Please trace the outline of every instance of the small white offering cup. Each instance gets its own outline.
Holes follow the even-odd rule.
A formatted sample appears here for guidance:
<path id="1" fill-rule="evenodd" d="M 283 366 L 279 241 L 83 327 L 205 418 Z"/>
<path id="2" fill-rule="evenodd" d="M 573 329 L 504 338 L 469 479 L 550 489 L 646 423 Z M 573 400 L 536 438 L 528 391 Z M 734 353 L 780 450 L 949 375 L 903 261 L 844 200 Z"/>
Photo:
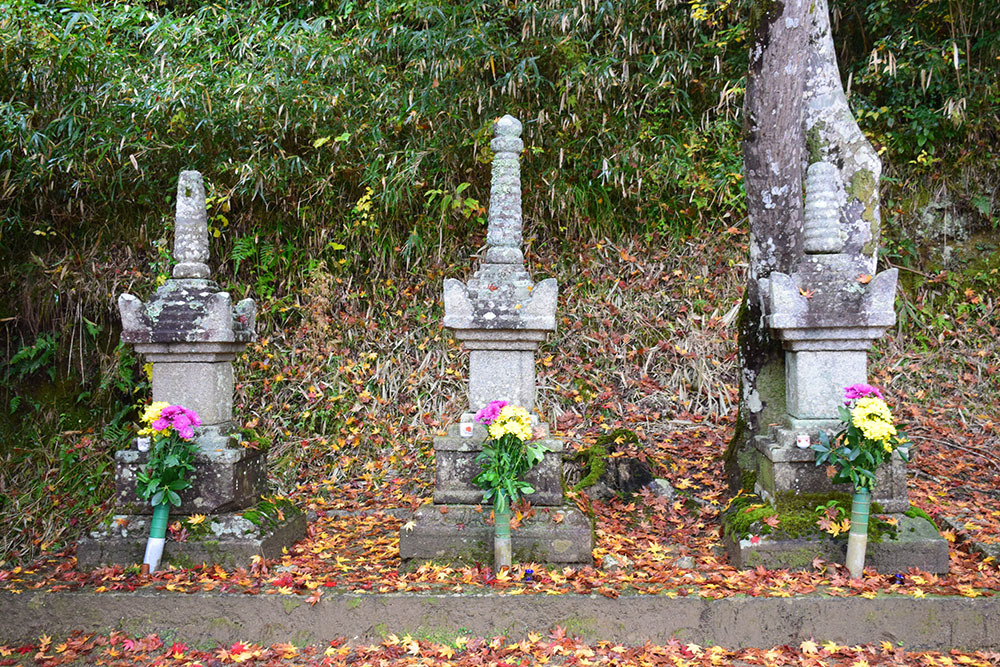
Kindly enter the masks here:
<path id="1" fill-rule="evenodd" d="M 461 437 L 472 437 L 473 434 L 474 422 L 472 415 L 463 415 L 463 416 L 460 422 L 460 433 Z"/>

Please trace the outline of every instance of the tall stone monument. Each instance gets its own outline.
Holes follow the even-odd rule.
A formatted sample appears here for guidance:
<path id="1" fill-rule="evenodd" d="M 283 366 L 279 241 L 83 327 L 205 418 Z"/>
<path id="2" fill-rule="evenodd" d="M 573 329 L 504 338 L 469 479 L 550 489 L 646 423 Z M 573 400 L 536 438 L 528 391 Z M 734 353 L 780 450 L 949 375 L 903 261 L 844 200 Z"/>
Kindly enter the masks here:
<path id="1" fill-rule="evenodd" d="M 451 329 L 469 352 L 468 404 L 461 420 L 466 425 L 473 423 L 473 414 L 493 400 L 505 400 L 533 411 L 536 393 L 534 352 L 554 328 L 558 287 L 554 278 L 534 283 L 525 267 L 522 245 L 521 191 L 519 157 L 523 148 L 521 123 L 508 114 L 496 122 L 491 147 L 494 152 L 486 249 L 482 264 L 467 284 L 450 278 L 444 282 L 445 326 Z M 460 424 L 451 424 L 446 434 L 435 438 L 436 480 L 433 505 L 421 507 L 400 534 L 401 560 L 437 559 L 488 562 L 492 557 L 492 527 L 486 523 L 490 508 L 482 506 L 483 490 L 471 482 L 480 469 L 475 460 L 487 435 L 484 427 L 476 424 L 463 436 Z M 592 531 L 590 521 L 574 506 L 566 505 L 562 489 L 562 442 L 548 436 L 549 428 L 532 416 L 549 452 L 526 478 L 536 491 L 526 497 L 536 512 L 511 534 L 515 560 L 592 565 Z"/>
<path id="2" fill-rule="evenodd" d="M 250 513 L 253 521 L 240 513 L 259 503 L 266 489 L 266 452 L 243 446 L 233 429 L 234 358 L 255 338 L 256 305 L 248 298 L 233 306 L 231 296 L 210 279 L 207 216 L 202 175 L 196 171 L 183 171 L 178 179 L 174 252 L 176 263 L 172 275 L 147 304 L 127 293 L 119 297 L 123 342 L 129 343 L 152 364 L 152 401 L 181 405 L 196 412 L 203 421 L 195 436 L 199 446 L 191 487 L 180 493 L 182 505 L 171 508 L 171 521 L 193 514 L 209 515 L 204 535 L 185 535 L 185 541 L 167 541 L 164 563 L 198 564 L 208 562 L 230 565 L 247 563 L 255 553 L 276 558 L 283 548 L 305 535 L 305 517 L 291 506 Z M 152 506 L 136 494 L 136 474 L 148 460 L 139 438 L 134 449 L 116 452 L 117 507 L 120 513 L 106 529 L 93 533 L 78 544 L 79 567 L 142 562 Z"/>

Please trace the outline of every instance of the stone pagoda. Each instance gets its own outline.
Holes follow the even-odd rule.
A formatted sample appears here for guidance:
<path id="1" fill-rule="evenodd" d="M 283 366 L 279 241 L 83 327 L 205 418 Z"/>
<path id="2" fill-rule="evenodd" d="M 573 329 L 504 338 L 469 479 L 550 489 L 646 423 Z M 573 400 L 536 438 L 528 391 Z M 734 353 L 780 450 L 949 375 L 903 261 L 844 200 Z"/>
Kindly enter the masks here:
<path id="1" fill-rule="evenodd" d="M 119 297 L 123 341 L 129 343 L 152 364 L 152 401 L 181 405 L 196 412 L 203 421 L 195 436 L 199 446 L 191 487 L 181 492 L 181 506 L 171 508 L 171 522 L 199 513 L 208 518 L 184 536 L 184 541 L 167 541 L 163 563 L 245 565 L 255 553 L 272 558 L 305 534 L 305 517 L 292 506 L 279 507 L 260 500 L 266 489 L 266 451 L 244 446 L 233 425 L 234 358 L 255 338 L 256 305 L 248 298 L 233 306 L 231 296 L 210 279 L 206 202 L 202 175 L 195 170 L 180 173 L 177 193 L 173 273 L 147 304 L 127 293 Z M 118 512 L 109 527 L 82 540 L 78 548 L 79 567 L 142 562 L 152 506 L 136 494 L 136 474 L 147 461 L 148 440 L 138 437 L 135 448 L 116 452 L 116 487 Z"/>
<path id="2" fill-rule="evenodd" d="M 527 408 L 548 450 L 542 462 L 525 476 L 536 492 L 527 496 L 535 515 L 511 533 L 515 561 L 592 565 L 592 530 L 590 520 L 574 506 L 565 504 L 562 487 L 563 442 L 549 436 L 549 428 L 533 413 L 536 393 L 534 351 L 556 326 L 557 282 L 550 278 L 534 284 L 525 266 L 522 248 L 521 190 L 519 156 L 523 149 L 521 122 L 507 114 L 496 122 L 491 147 L 494 152 L 486 251 L 481 266 L 467 283 L 452 279 L 444 281 L 444 323 L 469 352 L 468 404 L 459 424 L 454 424 L 434 440 L 437 473 L 433 505 L 421 507 L 400 534 L 400 551 L 403 562 L 426 559 L 491 562 L 493 528 L 485 522 L 491 512 L 482 506 L 483 490 L 471 482 L 480 469 L 475 460 L 487 435 L 484 427 L 473 423 L 473 415 L 492 400 L 504 400 Z"/>
<path id="3" fill-rule="evenodd" d="M 839 227 L 839 201 L 843 196 L 837 168 L 828 162 L 815 162 L 807 168 L 803 233 L 803 255 L 792 275 L 776 272 L 760 282 L 768 324 L 785 349 L 786 387 L 786 414 L 783 422 L 755 441 L 759 455 L 757 490 L 766 499 L 783 492 L 820 492 L 832 489 L 824 469 L 815 465 L 815 452 L 808 447 L 817 442 L 821 430 L 832 435 L 842 428 L 837 409 L 844 404 L 844 387 L 867 382 L 867 354 L 874 341 L 895 323 L 894 300 L 898 270 L 892 269 L 869 276 L 866 257 L 845 251 Z M 873 498 L 888 512 L 905 512 L 909 507 L 904 462 L 897 456 L 879 471 Z"/>
<path id="4" fill-rule="evenodd" d="M 767 322 L 775 337 L 782 342 L 785 356 L 786 414 L 767 434 L 755 438 L 756 470 L 755 492 L 773 504 L 784 494 L 825 494 L 833 491 L 852 492 L 850 485 L 831 485 L 825 466 L 817 466 L 811 444 L 818 442 L 820 430 L 833 437 L 842 427 L 837 408 L 844 405 L 844 389 L 850 385 L 867 382 L 867 354 L 872 345 L 897 319 L 893 308 L 898 270 L 892 269 L 869 275 L 872 264 L 862 253 L 846 251 L 839 221 L 840 207 L 846 198 L 837 168 L 827 161 L 816 161 L 807 167 L 803 229 L 803 254 L 791 274 L 773 272 L 759 283 Z M 881 571 L 902 571 L 911 566 L 934 572 L 948 572 L 948 545 L 924 518 L 902 514 L 911 509 L 907 492 L 905 463 L 897 454 L 877 471 L 872 500 L 886 513 L 896 514 L 898 537 L 868 546 L 867 564 Z M 730 555 L 738 566 L 801 567 L 817 556 L 827 560 L 842 560 L 841 546 L 830 541 L 772 541 L 765 539 L 753 546 L 749 540 L 729 543 Z"/>

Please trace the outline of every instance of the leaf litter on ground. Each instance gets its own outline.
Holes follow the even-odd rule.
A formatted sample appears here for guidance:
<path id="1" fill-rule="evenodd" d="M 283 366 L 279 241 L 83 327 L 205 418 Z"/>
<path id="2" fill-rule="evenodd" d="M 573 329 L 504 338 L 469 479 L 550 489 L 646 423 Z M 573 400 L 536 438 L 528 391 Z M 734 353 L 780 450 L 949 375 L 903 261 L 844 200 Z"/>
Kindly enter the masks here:
<path id="1" fill-rule="evenodd" d="M 492 590 L 520 594 L 652 594 L 717 598 L 735 595 L 790 596 L 820 591 L 830 595 L 991 595 L 1000 588 L 998 562 L 970 549 L 970 543 L 1000 543 L 998 428 L 991 414 L 1000 391 L 993 304 L 978 299 L 970 316 L 935 338 L 917 338 L 897 329 L 880 342 L 872 356 L 872 381 L 883 386 L 917 446 L 908 481 L 911 501 L 934 518 L 958 517 L 962 530 L 944 530 L 951 552 L 950 574 L 868 572 L 854 583 L 840 565 L 818 561 L 807 571 L 736 570 L 726 562 L 718 519 L 728 500 L 721 456 L 732 433 L 737 397 L 735 327 L 745 267 L 732 259 L 746 243 L 722 235 L 712 241 L 593 243 L 567 248 L 537 246 L 528 255 L 536 279 L 552 273 L 561 281 L 560 329 L 538 354 L 539 407 L 556 432 L 578 451 L 616 427 L 634 430 L 639 443 L 624 453 L 642 457 L 680 492 L 672 501 L 648 493 L 604 502 L 577 495 L 575 501 L 596 517 L 594 564 L 578 568 L 549 568 L 529 562 L 497 574 L 482 564 L 451 567 L 427 564 L 401 572 L 397 539 L 409 513 L 432 498 L 434 465 L 430 438 L 460 411 L 466 360 L 440 323 L 439 287 L 442 276 L 462 277 L 468 268 L 432 266 L 406 286 L 386 280 L 363 286 L 318 270 L 293 327 L 268 330 L 240 361 L 238 407 L 245 426 L 270 439 L 273 482 L 311 517 L 306 538 L 280 559 L 228 570 L 213 566 L 166 570 L 147 577 L 122 567 L 77 572 L 72 547 L 49 553 L 31 564 L 0 569 L 0 587 L 7 591 L 84 589 L 99 592 L 153 587 L 171 592 L 218 591 L 304 596 L 315 603 L 327 588 L 378 593 Z M 627 566 L 601 570 L 605 555 Z M 918 302 L 927 296 L 918 289 L 906 297 Z"/>

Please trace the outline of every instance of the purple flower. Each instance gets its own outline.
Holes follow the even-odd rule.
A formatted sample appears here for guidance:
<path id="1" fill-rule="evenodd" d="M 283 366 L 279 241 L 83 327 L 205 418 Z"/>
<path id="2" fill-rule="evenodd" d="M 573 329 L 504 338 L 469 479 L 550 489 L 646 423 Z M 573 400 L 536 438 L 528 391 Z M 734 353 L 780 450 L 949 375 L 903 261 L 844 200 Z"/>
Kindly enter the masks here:
<path id="1" fill-rule="evenodd" d="M 874 386 L 862 383 L 849 386 L 845 388 L 845 405 L 849 405 L 853 401 L 862 398 L 873 396 L 885 400 L 880 390 Z"/>
<path id="2" fill-rule="evenodd" d="M 489 426 L 498 416 L 503 407 L 507 406 L 508 402 L 501 400 L 496 400 L 490 402 L 487 406 L 481 409 L 475 416 L 475 421 L 485 426 Z"/>

